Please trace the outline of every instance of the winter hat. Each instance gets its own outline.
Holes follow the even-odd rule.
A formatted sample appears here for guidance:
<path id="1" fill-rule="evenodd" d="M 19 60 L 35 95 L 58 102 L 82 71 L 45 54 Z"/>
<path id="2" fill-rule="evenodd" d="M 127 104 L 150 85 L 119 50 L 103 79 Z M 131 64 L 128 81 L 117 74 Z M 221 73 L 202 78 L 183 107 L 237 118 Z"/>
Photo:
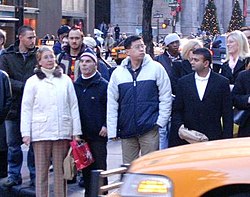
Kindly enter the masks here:
<path id="1" fill-rule="evenodd" d="M 97 45 L 97 44 L 94 38 L 90 37 L 84 37 L 83 42 L 85 45 L 91 48 L 95 48 Z"/>
<path id="2" fill-rule="evenodd" d="M 180 41 L 180 37 L 175 33 L 171 33 L 167 35 L 164 40 L 166 46 L 167 46 L 171 43 L 176 41 Z"/>
<path id="3" fill-rule="evenodd" d="M 87 56 L 91 58 L 95 61 L 96 64 L 97 62 L 97 57 L 95 53 L 92 49 L 88 48 L 81 54 L 80 58 L 84 56 Z"/>
<path id="4" fill-rule="evenodd" d="M 71 28 L 67 25 L 63 25 L 58 29 L 57 34 L 58 36 L 62 34 L 67 33 L 69 32 Z"/>

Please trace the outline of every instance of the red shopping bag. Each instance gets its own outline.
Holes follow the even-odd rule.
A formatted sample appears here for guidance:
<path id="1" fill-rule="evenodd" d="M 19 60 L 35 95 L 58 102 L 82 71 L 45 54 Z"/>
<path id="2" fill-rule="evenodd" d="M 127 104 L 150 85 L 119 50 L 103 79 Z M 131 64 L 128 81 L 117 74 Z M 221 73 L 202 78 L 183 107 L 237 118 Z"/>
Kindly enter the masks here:
<path id="1" fill-rule="evenodd" d="M 72 148 L 72 152 L 73 156 L 76 166 L 77 170 L 79 170 L 83 169 L 87 167 L 94 162 L 94 159 L 91 152 L 87 142 L 78 142 L 75 140 L 73 140 L 70 144 Z"/>

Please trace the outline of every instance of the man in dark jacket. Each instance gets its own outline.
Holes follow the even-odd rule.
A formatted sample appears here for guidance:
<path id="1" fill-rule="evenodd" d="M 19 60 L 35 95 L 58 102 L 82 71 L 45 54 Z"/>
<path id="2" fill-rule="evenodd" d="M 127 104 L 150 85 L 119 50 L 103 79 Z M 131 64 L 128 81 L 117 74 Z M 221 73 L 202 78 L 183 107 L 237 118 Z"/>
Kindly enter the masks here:
<path id="1" fill-rule="evenodd" d="M 35 32 L 31 27 L 27 26 L 21 26 L 18 30 L 18 39 L 16 43 L 7 48 L 0 58 L 0 69 L 6 71 L 9 76 L 11 83 L 13 98 L 12 104 L 9 112 L 6 118 L 5 124 L 6 128 L 8 149 L 8 162 L 9 168 L 8 175 L 8 179 L 4 186 L 11 187 L 22 183 L 21 170 L 23 159 L 23 154 L 21 149 L 22 139 L 20 131 L 20 119 L 21 103 L 24 86 L 26 81 L 29 77 L 33 75 L 33 71 L 37 63 L 36 58 L 36 53 L 35 40 L 36 36 Z M 30 171 L 31 185 L 35 185 L 35 170 L 33 149 L 31 145 L 28 152 L 28 167 Z"/>
<path id="2" fill-rule="evenodd" d="M 212 71 L 210 67 L 212 60 L 210 51 L 206 48 L 197 48 L 193 53 L 192 61 L 191 62 L 192 68 L 195 72 L 181 78 L 178 82 L 175 101 L 174 99 L 172 121 L 169 142 L 170 147 L 188 143 L 179 137 L 178 131 L 181 125 L 190 130 L 194 130 L 200 132 L 208 137 L 209 140 L 215 140 L 227 138 L 231 138 L 233 135 L 233 120 L 232 99 L 229 86 L 229 80 L 222 76 Z"/>
<path id="3" fill-rule="evenodd" d="M 88 50 L 81 55 L 79 65 L 80 65 L 81 75 L 74 84 L 78 101 L 81 123 L 83 134 L 83 139 L 88 142 L 95 161 L 93 164 L 83 170 L 83 175 L 85 191 L 85 197 L 90 196 L 90 186 L 91 170 L 98 169 L 106 170 L 107 166 L 106 159 L 107 161 L 107 139 L 106 116 L 107 90 L 108 83 L 97 71 L 97 59 L 96 55 L 89 50 Z M 107 182 L 107 178 L 105 181 Z"/>
<path id="4" fill-rule="evenodd" d="M 7 150 L 6 137 L 6 133 L 5 128 L 4 121 L 11 105 L 11 95 L 10 82 L 8 76 L 5 72 L 0 70 L 0 162 L 0 178 L 8 177 L 7 176 L 7 168 L 8 164 L 7 159 Z"/>
<path id="5" fill-rule="evenodd" d="M 161 63 L 165 69 L 170 79 L 172 91 L 172 94 L 175 95 L 176 91 L 176 87 L 178 78 L 177 77 L 176 68 L 181 66 L 182 62 L 182 61 L 179 50 L 180 44 L 180 37 L 175 33 L 171 33 L 166 36 L 164 40 L 165 46 L 166 44 L 166 49 L 163 54 L 160 55 L 155 57 L 155 60 Z M 159 147 L 160 149 L 164 149 L 168 147 L 168 137 L 170 129 L 171 123 L 171 119 L 169 119 L 169 121 L 166 126 L 167 127 L 159 128 L 160 142 Z"/>

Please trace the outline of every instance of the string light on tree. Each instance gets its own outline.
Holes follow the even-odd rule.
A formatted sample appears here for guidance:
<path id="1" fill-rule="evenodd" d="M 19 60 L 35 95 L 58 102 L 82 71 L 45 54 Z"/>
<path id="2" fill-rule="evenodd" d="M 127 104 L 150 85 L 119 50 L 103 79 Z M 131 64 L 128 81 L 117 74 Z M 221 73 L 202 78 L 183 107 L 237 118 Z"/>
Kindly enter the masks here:
<path id="1" fill-rule="evenodd" d="M 229 32 L 236 30 L 238 30 L 243 26 L 244 20 L 244 19 L 241 8 L 240 7 L 239 1 L 237 0 L 235 0 L 233 9 L 231 19 L 229 24 L 228 31 Z"/>
<path id="2" fill-rule="evenodd" d="M 203 20 L 201 26 L 201 30 L 206 32 L 210 32 L 213 35 L 220 34 L 218 19 L 217 18 L 216 7 L 214 3 L 214 0 L 209 0 L 207 5 L 205 9 L 205 14 L 204 12 Z"/>

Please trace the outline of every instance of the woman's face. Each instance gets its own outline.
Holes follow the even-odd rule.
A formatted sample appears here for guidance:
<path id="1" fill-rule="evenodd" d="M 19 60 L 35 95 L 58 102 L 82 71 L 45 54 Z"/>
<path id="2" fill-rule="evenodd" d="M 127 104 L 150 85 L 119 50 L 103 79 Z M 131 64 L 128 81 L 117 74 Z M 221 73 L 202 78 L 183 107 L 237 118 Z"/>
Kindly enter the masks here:
<path id="1" fill-rule="evenodd" d="M 49 51 L 44 51 L 41 56 L 41 58 L 39 62 L 39 65 L 44 68 L 49 69 L 51 69 L 55 67 L 55 56 L 53 52 Z"/>
<path id="2" fill-rule="evenodd" d="M 234 39 L 230 36 L 227 38 L 227 42 L 228 52 L 231 56 L 232 55 L 238 54 L 239 50 L 239 46 L 236 40 Z"/>

